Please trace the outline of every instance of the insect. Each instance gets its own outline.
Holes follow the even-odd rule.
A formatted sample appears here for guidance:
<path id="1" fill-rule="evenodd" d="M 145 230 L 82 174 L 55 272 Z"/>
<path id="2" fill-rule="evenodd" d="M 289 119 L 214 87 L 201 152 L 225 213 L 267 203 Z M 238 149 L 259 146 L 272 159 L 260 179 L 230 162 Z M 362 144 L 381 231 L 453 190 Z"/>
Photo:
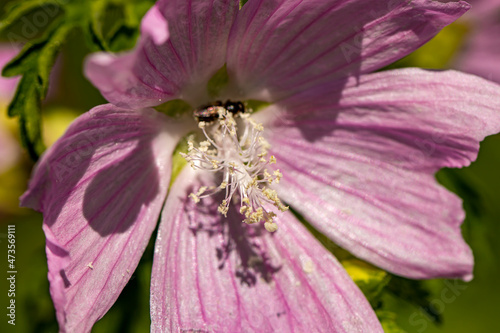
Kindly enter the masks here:
<path id="1" fill-rule="evenodd" d="M 224 103 L 221 101 L 216 101 L 211 104 L 202 106 L 194 110 L 193 114 L 195 118 L 196 118 L 198 122 L 211 122 L 219 118 L 219 111 L 226 110 L 234 115 L 245 112 L 245 108 L 243 102 L 233 102 L 228 100 Z"/>

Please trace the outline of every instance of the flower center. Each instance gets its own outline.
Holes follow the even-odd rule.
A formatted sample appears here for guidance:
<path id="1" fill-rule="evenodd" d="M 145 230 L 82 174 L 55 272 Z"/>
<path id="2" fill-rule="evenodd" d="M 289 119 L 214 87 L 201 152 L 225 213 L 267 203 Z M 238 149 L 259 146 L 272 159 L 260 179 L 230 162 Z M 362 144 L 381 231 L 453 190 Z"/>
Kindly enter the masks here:
<path id="1" fill-rule="evenodd" d="M 268 151 L 269 145 L 261 135 L 264 126 L 255 122 L 248 113 L 238 113 L 217 104 L 200 111 L 194 111 L 199 120 L 198 124 L 206 139 L 195 146 L 193 135 L 188 140 L 188 154 L 181 154 L 189 163 L 193 169 L 199 169 L 212 172 L 222 172 L 222 180 L 219 186 L 208 187 L 204 186 L 189 196 L 197 203 L 202 198 L 212 195 L 221 191 L 225 191 L 225 198 L 219 206 L 218 211 L 226 217 L 231 201 L 240 201 L 240 213 L 245 216 L 244 222 L 250 224 L 265 221 L 264 226 L 270 232 L 276 231 L 278 227 L 273 220 L 276 215 L 274 212 L 266 210 L 263 205 L 267 202 L 284 211 L 288 209 L 279 199 L 275 190 L 267 186 L 273 183 L 279 183 L 282 175 L 278 168 L 271 173 L 265 167 L 276 163 L 276 158 L 272 156 L 268 157 Z M 203 113 L 201 117 L 196 112 Z M 200 121 L 206 119 L 211 121 Z M 210 119 L 207 114 L 211 115 Z"/>

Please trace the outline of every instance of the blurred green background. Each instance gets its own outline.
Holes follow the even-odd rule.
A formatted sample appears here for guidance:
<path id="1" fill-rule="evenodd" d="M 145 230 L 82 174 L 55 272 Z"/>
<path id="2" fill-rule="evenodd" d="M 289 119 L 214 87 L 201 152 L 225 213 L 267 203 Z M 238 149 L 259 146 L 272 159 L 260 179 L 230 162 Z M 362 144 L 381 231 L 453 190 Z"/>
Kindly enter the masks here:
<path id="1" fill-rule="evenodd" d="M 473 281 L 469 283 L 450 280 L 411 281 L 392 276 L 352 259 L 349 255 L 333 249 L 358 284 L 367 295 L 382 321 L 387 332 L 447 333 L 466 332 L 500 332 L 500 325 L 497 318 L 500 308 L 500 244 L 500 135 L 487 138 L 482 144 L 478 160 L 468 168 L 441 170 L 436 177 L 443 185 L 463 198 L 467 216 L 463 226 L 463 235 L 473 250 L 476 262 Z M 47 273 L 41 215 L 26 209 L 16 208 L 17 197 L 24 191 L 33 163 L 25 151 L 17 166 L 0 175 L 0 252 L 7 253 L 7 225 L 16 225 L 16 264 L 18 272 L 16 286 L 16 327 L 9 326 L 5 317 L 0 322 L 0 332 L 57 332 L 57 326 L 53 306 L 48 291 Z M 52 89 L 42 107 L 45 133 L 44 141 L 48 145 L 55 140 L 74 117 L 105 101 L 94 87 L 82 75 L 82 64 L 84 57 L 92 51 L 83 41 L 86 37 L 84 32 L 75 29 L 68 37 L 56 64 L 56 71 L 52 78 Z M 105 317 L 95 325 L 93 332 L 149 332 L 149 284 L 153 245 L 151 242 L 139 266 L 118 301 Z M 433 40 L 415 53 L 388 67 L 449 68 L 455 66 L 457 57 L 462 51 L 474 28 L 470 20 L 463 20 L 449 26 Z M 5 277 L 0 280 L 1 305 L 6 314 L 8 285 Z M 6 273 L 8 264 L 3 254 L 0 270 Z M 13 136 L 19 137 L 14 123 L 10 122 L 9 127 Z M 1 113 L 5 114 L 7 100 L 0 103 Z M 0 40 L 8 40 L 6 31 Z"/>

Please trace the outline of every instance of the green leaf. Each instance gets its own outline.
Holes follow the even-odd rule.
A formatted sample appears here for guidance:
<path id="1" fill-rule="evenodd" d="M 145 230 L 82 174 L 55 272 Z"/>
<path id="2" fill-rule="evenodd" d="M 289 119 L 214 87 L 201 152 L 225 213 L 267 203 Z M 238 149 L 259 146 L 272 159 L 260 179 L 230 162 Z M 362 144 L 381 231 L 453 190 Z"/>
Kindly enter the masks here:
<path id="1" fill-rule="evenodd" d="M 411 303 L 420 308 L 427 313 L 434 323 L 438 324 L 442 323 L 442 315 L 431 303 L 432 293 L 428 290 L 423 281 L 412 280 L 395 276 L 392 277 L 386 288 L 386 290 L 395 296 L 401 299 Z"/>
<path id="2" fill-rule="evenodd" d="M 155 2 L 151 0 L 143 1 L 133 0 L 94 0 L 89 2 L 89 9 L 88 22 L 83 27 L 89 38 L 91 48 L 98 46 L 101 50 L 116 52 L 126 50 L 132 48 L 137 40 L 141 19 L 146 12 Z"/>
<path id="3" fill-rule="evenodd" d="M 27 149 L 31 157 L 36 160 L 45 148 L 43 143 L 41 131 L 41 119 L 40 112 L 42 99 L 44 99 L 48 89 L 50 72 L 60 49 L 65 40 L 68 33 L 72 30 L 73 26 L 65 24 L 63 20 L 57 20 L 40 39 L 31 44 L 27 44 L 20 53 L 5 66 L 2 73 L 5 76 L 12 76 L 23 75 L 13 99 L 8 108 L 8 113 L 10 117 L 19 116 L 19 122 L 21 137 L 23 144 Z"/>
<path id="4" fill-rule="evenodd" d="M 27 149 L 30 156 L 36 160 L 45 149 L 42 139 L 40 119 L 40 111 L 39 113 L 42 98 L 40 94 L 40 90 L 37 86 L 37 77 L 36 73 L 27 73 L 21 80 L 13 100 L 10 105 L 8 111 L 10 116 L 18 116 L 19 118 L 20 133 L 23 144 Z"/>
<path id="5" fill-rule="evenodd" d="M 8 109 L 9 116 L 18 116 L 22 141 L 32 158 L 35 159 L 45 150 L 42 140 L 40 120 L 41 104 L 48 90 L 50 73 L 58 53 L 70 32 L 74 29 L 80 27 L 83 31 L 90 48 L 94 50 L 121 51 L 133 47 L 136 41 L 142 16 L 154 4 L 154 0 L 94 0 L 88 1 L 80 0 L 66 1 L 42 0 L 27 0 L 25 1 L 12 1 L 6 8 L 6 13 L 0 22 L 0 30 L 13 27 L 20 22 L 21 28 L 19 34 L 14 29 L 5 34 L 11 43 L 25 43 L 24 48 L 4 69 L 2 74 L 6 76 L 15 76 L 22 75 L 17 91 Z M 32 12 L 44 14 L 50 24 L 46 27 L 37 25 L 29 18 Z"/>
<path id="6" fill-rule="evenodd" d="M 354 258 L 353 259 L 343 260 L 341 263 L 353 280 L 362 291 L 368 300 L 373 303 L 378 297 L 382 291 L 389 282 L 391 277 L 388 273 L 372 265 L 358 259 Z"/>
<path id="7" fill-rule="evenodd" d="M 406 331 L 405 331 L 398 326 L 396 322 L 396 314 L 392 312 L 384 310 L 377 310 L 376 313 L 385 333 L 406 333 Z"/>
<path id="8" fill-rule="evenodd" d="M 139 30 L 141 21 L 146 12 L 151 8 L 155 1 L 151 0 L 125 0 L 121 10 L 122 14 L 122 18 L 119 25 L 116 25 L 115 29 L 110 29 L 107 35 L 109 39 L 110 49 L 114 52 L 131 49 L 133 47 L 139 35 Z M 116 3 L 121 1 L 115 0 Z"/>
<path id="9" fill-rule="evenodd" d="M 103 35 L 102 28 L 104 24 L 103 19 L 104 13 L 107 8 L 109 4 L 109 0 L 105 0 L 97 1 L 94 0 L 89 2 L 90 10 L 89 20 L 88 29 L 88 35 L 94 43 L 99 49 L 109 51 L 108 45 Z"/>
<path id="10" fill-rule="evenodd" d="M 61 8 L 58 1 L 50 0 L 28 0 L 26 1 L 11 2 L 7 5 L 6 10 L 7 15 L 0 21 L 0 32 L 5 31 L 5 29 L 9 27 L 19 20 L 26 20 L 25 16 L 36 10 L 47 10 L 47 7 L 51 6 L 52 7 Z M 54 13 L 54 8 L 50 11 Z"/>

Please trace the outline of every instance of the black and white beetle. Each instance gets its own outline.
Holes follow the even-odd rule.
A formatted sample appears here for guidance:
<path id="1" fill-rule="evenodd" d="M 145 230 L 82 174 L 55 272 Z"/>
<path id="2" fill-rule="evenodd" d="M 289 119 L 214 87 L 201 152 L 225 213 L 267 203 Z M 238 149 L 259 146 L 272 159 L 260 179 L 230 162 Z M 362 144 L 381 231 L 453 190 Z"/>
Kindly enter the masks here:
<path id="1" fill-rule="evenodd" d="M 226 110 L 234 115 L 245 112 L 245 108 L 243 102 L 233 102 L 228 100 L 224 103 L 221 101 L 216 101 L 211 104 L 202 106 L 194 110 L 193 114 L 195 118 L 196 118 L 198 122 L 206 122 L 208 123 L 214 121 L 219 118 L 219 111 Z"/>

